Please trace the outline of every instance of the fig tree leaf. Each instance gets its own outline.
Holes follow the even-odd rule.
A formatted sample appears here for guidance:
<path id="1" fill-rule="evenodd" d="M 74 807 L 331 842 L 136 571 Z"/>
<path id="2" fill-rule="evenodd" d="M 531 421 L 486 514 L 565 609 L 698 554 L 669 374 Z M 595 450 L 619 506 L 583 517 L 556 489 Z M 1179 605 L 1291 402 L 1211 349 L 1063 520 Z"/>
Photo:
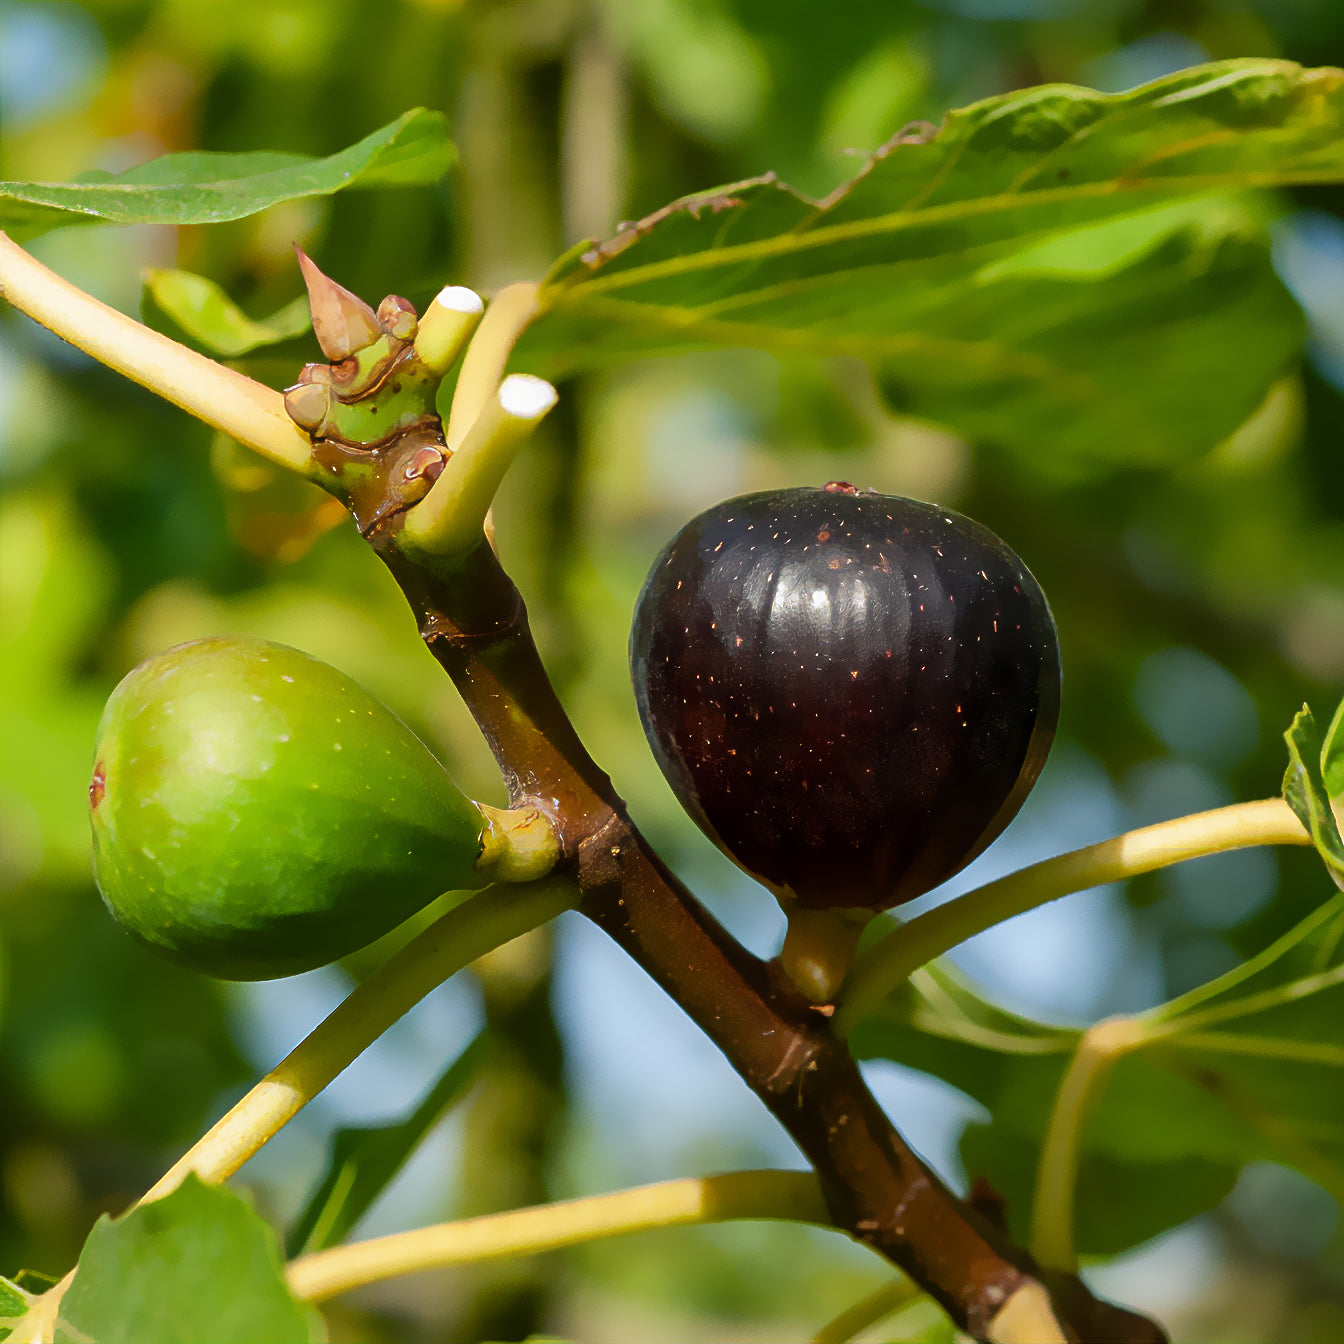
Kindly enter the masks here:
<path id="1" fill-rule="evenodd" d="M 899 409 L 1040 460 L 1048 443 L 1053 471 L 1080 474 L 1113 463 L 1163 465 L 1216 445 L 1250 415 L 1300 346 L 1303 320 L 1272 271 L 1262 221 L 1241 193 L 1247 188 L 1344 179 L 1344 72 L 1265 60 L 1237 60 L 1196 67 L 1119 95 L 1055 84 L 1002 95 L 948 114 L 941 128 L 908 129 L 874 154 L 858 175 L 822 200 L 809 200 L 769 175 L 676 201 L 599 245 L 574 249 L 555 265 L 541 289 L 542 313 L 519 348 L 520 363 L 552 377 L 626 357 L 735 345 L 860 357 L 872 362 Z"/>
<path id="2" fill-rule="evenodd" d="M 1335 884 L 1344 890 L 1344 843 L 1332 809 L 1322 768 L 1327 751 L 1310 710 L 1304 705 L 1285 734 L 1289 755 L 1289 765 L 1283 780 L 1283 796 L 1309 833 Z M 1337 735 L 1339 715 L 1331 726 L 1331 740 Z"/>
<path id="3" fill-rule="evenodd" d="M 26 1294 L 8 1279 L 0 1278 L 0 1318 L 10 1318 L 22 1315 L 27 1311 L 28 1299 Z"/>
<path id="4" fill-rule="evenodd" d="M 190 1176 L 173 1194 L 114 1219 L 102 1217 L 92 1230 L 81 1255 L 72 1283 L 63 1300 L 55 1334 L 57 1344 L 77 1344 L 94 1339 L 100 1344 L 139 1344 L 151 1340 L 173 1340 L 177 1344 L 306 1344 L 326 1338 L 320 1317 L 288 1292 L 275 1233 L 240 1196 Z"/>
<path id="5" fill-rule="evenodd" d="M 1341 701 L 1326 732 L 1321 752 L 1321 766 L 1323 781 L 1327 795 L 1331 799 L 1344 798 L 1344 700 Z"/>
<path id="6" fill-rule="evenodd" d="M 29 1302 L 28 1295 L 7 1279 L 0 1278 L 0 1341 L 8 1340 L 19 1320 L 27 1313 Z"/>
<path id="7" fill-rule="evenodd" d="M 1344 895 L 1335 896 L 1268 948 L 1222 977 L 1133 1019 L 1139 1042 L 1099 1076 L 1080 1128 L 1079 1186 L 1098 1194 L 1099 1203 L 1079 1198 L 1078 1249 L 1084 1253 L 1117 1251 L 1122 1234 L 1141 1240 L 1217 1202 L 1242 1164 L 1269 1160 L 1294 1167 L 1344 1199 L 1344 1123 L 1338 1099 L 1344 1086 L 1344 1049 L 1337 1024 L 1344 1016 Z M 944 1079 L 983 1104 L 992 1116 L 986 1133 L 967 1137 L 968 1175 L 984 1175 L 1008 1197 L 1014 1226 L 1023 1230 L 1030 1211 L 1018 1207 L 1034 1186 L 1035 1169 L 1062 1079 L 1083 1035 L 999 1010 L 944 967 L 934 965 L 918 973 L 857 1028 L 850 1040 L 860 1058 L 885 1057 Z M 1113 1213 L 1094 1220 L 1085 1208 Z M 994 1163 L 985 1155 L 997 1147 L 1003 1155 Z"/>
<path id="8" fill-rule="evenodd" d="M 199 347 L 224 358 L 233 358 L 262 347 L 282 342 L 301 335 L 311 327 L 311 314 L 307 298 L 301 295 L 265 320 L 254 320 L 239 308 L 219 285 L 205 277 L 186 271 L 171 269 L 152 269 L 145 274 L 145 297 Z"/>
<path id="9" fill-rule="evenodd" d="M 242 219 L 278 203 L 345 190 L 422 184 L 439 180 L 455 158 L 443 114 L 421 108 L 410 111 L 351 146 L 324 158 L 277 152 L 217 153 L 198 151 L 166 155 L 118 174 L 90 173 L 71 183 L 0 182 L 0 228 L 27 237 L 58 225 L 97 223 L 203 224 Z"/>
<path id="10" fill-rule="evenodd" d="M 1086 1254 L 1115 1255 L 1215 1206 L 1231 1191 L 1239 1172 L 1239 1165 L 1209 1161 L 1193 1156 L 1139 1163 L 1120 1160 L 1092 1152 L 1080 1166 L 1075 1199 L 1075 1241 Z M 1004 1199 L 1010 1231 L 1022 1243 L 1030 1237 L 1030 1218 L 1039 1144 L 1001 1126 L 971 1123 L 963 1134 L 958 1148 L 967 1174 L 987 1180 Z"/>
<path id="11" fill-rule="evenodd" d="M 320 1250 L 341 1242 L 396 1175 L 415 1149 L 472 1082 L 487 1048 L 487 1036 L 480 1034 L 458 1055 L 411 1114 L 399 1122 L 384 1127 L 342 1128 L 334 1134 L 327 1170 L 286 1239 L 291 1257 Z"/>

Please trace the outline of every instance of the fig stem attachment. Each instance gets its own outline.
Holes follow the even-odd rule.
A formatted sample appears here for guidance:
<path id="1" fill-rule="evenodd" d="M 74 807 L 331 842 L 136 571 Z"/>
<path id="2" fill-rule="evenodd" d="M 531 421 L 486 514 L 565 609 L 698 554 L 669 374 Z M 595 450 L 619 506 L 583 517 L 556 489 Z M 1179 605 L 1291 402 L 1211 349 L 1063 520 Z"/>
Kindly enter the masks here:
<path id="1" fill-rule="evenodd" d="M 424 555 L 449 556 L 466 554 L 480 542 L 487 514 L 504 475 L 535 427 L 557 402 L 557 392 L 548 382 L 530 375 L 517 374 L 506 377 L 443 469 L 426 497 L 406 513 L 401 542 Z"/>
<path id="2" fill-rule="evenodd" d="M 780 966 L 795 986 L 815 1004 L 830 1004 L 853 960 L 862 933 L 875 914 L 871 909 L 808 909 L 790 903 L 787 909 L 787 931 L 780 954 Z"/>
<path id="3" fill-rule="evenodd" d="M 290 1288 L 298 1298 L 315 1303 L 368 1284 L 409 1273 L 501 1257 L 527 1255 L 648 1229 L 721 1222 L 737 1219 L 779 1219 L 831 1225 L 818 1179 L 811 1171 L 749 1170 L 698 1178 L 682 1179 L 441 1224 L 321 1251 L 292 1260 L 286 1272 Z"/>
<path id="4" fill-rule="evenodd" d="M 487 822 L 482 836 L 483 850 L 475 866 L 493 881 L 505 883 L 531 882 L 550 873 L 560 856 L 560 842 L 551 819 L 537 806 L 526 806 L 510 809 L 499 809 L 486 804 L 475 803 Z"/>
<path id="5" fill-rule="evenodd" d="M 422 363 L 436 374 L 445 375 L 454 365 L 481 319 L 484 308 L 483 299 L 471 289 L 461 286 L 445 286 L 430 304 L 419 324 L 415 339 L 415 349 Z"/>
<path id="6" fill-rule="evenodd" d="M 105 304 L 61 278 L 0 232 L 0 293 L 12 305 L 86 353 L 279 465 L 308 479 L 317 479 L 319 470 L 312 461 L 310 440 L 287 415 L 281 394 L 160 334 Z"/>
<path id="7" fill-rule="evenodd" d="M 455 451 L 472 430 L 495 396 L 511 353 L 520 335 L 540 311 L 538 299 L 539 287 L 533 282 L 521 282 L 504 287 L 491 301 L 467 350 L 454 394 L 446 428 L 446 442 Z"/>
<path id="8" fill-rule="evenodd" d="M 1240 848 L 1271 844 L 1311 845 L 1311 837 L 1281 797 L 1226 806 L 1152 825 L 1039 862 L 953 899 L 891 929 L 858 957 L 838 1002 L 834 1026 L 844 1036 L 915 971 L 962 942 L 1002 922 L 1071 893 L 1160 869 L 1189 859 Z"/>

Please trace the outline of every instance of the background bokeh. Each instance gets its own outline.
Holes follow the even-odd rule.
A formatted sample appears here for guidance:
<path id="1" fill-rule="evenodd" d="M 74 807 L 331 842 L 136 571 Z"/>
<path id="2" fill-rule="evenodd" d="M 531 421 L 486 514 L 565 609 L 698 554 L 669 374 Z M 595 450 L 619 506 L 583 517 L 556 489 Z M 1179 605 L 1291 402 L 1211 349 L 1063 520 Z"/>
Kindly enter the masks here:
<path id="1" fill-rule="evenodd" d="M 1116 91 L 1206 59 L 1273 54 L 1314 65 L 1344 62 L 1344 9 L 1332 0 L 859 0 L 820 6 L 797 0 L 91 0 L 85 4 L 0 2 L 0 178 L 57 181 L 187 148 L 331 153 L 418 104 L 449 114 L 461 163 L 438 187 L 310 200 L 216 228 L 67 229 L 33 243 L 43 261 L 112 304 L 137 313 L 145 267 L 178 266 L 212 276 L 255 317 L 273 313 L 300 293 L 292 242 L 369 300 L 401 292 L 421 307 L 447 281 L 484 289 L 539 275 L 566 246 L 686 193 L 772 169 L 805 192 L 826 193 L 903 124 L 994 93 L 1055 79 Z M 1310 348 L 1244 429 L 1202 459 L 1168 473 L 1119 469 L 1080 483 L 1028 462 L 892 414 L 862 364 L 736 352 L 643 363 L 577 379 L 507 482 L 497 527 L 563 699 L 651 837 L 736 934 L 771 954 L 783 929 L 773 902 L 715 852 L 676 809 L 638 730 L 624 659 L 629 614 L 647 566 L 666 538 L 701 507 L 746 489 L 839 479 L 943 502 L 985 521 L 1021 552 L 1051 597 L 1067 671 L 1061 738 L 1039 788 L 1010 832 L 951 889 L 1135 825 L 1277 790 L 1285 761 L 1280 733 L 1305 698 L 1328 717 L 1344 684 L 1344 192 L 1316 187 L 1267 201 L 1279 272 L 1307 310 Z M 140 657 L 191 636 L 247 631 L 297 645 L 351 673 L 410 720 L 476 797 L 502 802 L 499 778 L 380 565 L 324 502 L 6 310 L 0 323 L 0 1269 L 66 1270 L 97 1212 L 120 1208 L 336 1002 L 361 964 L 259 986 L 217 985 L 158 962 L 111 926 L 90 880 L 84 792 L 97 715 L 111 687 Z M 679 1011 L 592 929 L 571 919 L 430 997 L 241 1174 L 261 1205 L 283 1220 L 300 1206 L 334 1128 L 405 1113 L 489 1013 L 515 1046 L 429 1141 L 361 1230 L 374 1233 L 455 1214 L 737 1165 L 798 1162 L 790 1143 Z M 517 1338 L 543 1328 L 587 1339 L 800 1338 L 884 1278 L 880 1264 L 839 1239 L 784 1226 L 664 1232 L 515 1267 L 395 1282 L 332 1311 L 335 1339 Z M 1008 1005 L 1069 1022 L 1144 1008 L 1216 975 L 1291 926 L 1326 894 L 1312 855 L 1253 850 L 1078 896 L 975 940 L 957 959 Z M 1102 1270 L 1097 1284 L 1158 1313 L 1185 1339 L 1344 1337 L 1344 1251 L 1333 1199 L 1295 1173 L 1258 1165 L 1219 1210 Z M 940 1082 L 878 1064 L 872 1084 L 919 1149 L 957 1181 L 956 1135 L 979 1108 Z M 309 337 L 239 363 L 278 388 L 317 352 Z"/>

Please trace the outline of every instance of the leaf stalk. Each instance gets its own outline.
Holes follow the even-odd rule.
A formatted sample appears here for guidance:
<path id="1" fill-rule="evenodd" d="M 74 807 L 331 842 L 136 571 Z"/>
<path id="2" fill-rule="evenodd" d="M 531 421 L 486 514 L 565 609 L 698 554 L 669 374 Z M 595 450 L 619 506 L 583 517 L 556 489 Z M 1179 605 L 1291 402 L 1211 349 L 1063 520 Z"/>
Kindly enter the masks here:
<path id="1" fill-rule="evenodd" d="M 286 1272 L 291 1289 L 300 1299 L 317 1302 L 374 1282 L 415 1272 L 507 1256 L 528 1255 L 643 1230 L 745 1219 L 782 1219 L 830 1225 L 819 1182 L 812 1172 L 756 1170 L 674 1181 L 441 1224 L 318 1252 L 292 1261 Z"/>
<path id="2" fill-rule="evenodd" d="M 1268 844 L 1311 845 L 1310 837 L 1281 797 L 1233 805 L 1171 820 L 1137 830 L 1039 862 L 942 904 L 896 927 L 860 955 L 840 994 L 835 1020 L 837 1030 L 846 1035 L 916 970 L 968 939 L 1018 915 L 1072 893 L 1146 873 L 1187 860 L 1229 850 Z"/>
<path id="3" fill-rule="evenodd" d="M 257 452 L 279 466 L 312 480 L 317 478 L 308 438 L 287 416 L 281 394 L 164 336 L 92 297 L 54 273 L 0 232 L 0 292 L 11 304 L 77 348 Z"/>

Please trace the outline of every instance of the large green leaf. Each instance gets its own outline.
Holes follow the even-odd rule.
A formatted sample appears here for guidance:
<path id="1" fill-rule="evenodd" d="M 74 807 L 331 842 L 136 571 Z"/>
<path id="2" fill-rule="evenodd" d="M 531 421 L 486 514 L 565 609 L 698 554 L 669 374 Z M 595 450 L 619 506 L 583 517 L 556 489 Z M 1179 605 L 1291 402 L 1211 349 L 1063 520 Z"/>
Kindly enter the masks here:
<path id="1" fill-rule="evenodd" d="M 1080 1124 L 1077 1235 L 1080 1251 L 1115 1252 L 1217 1202 L 1245 1162 L 1266 1159 L 1295 1167 L 1344 1199 L 1344 1122 L 1338 1099 L 1344 1084 L 1344 1049 L 1337 1024 L 1344 1018 L 1344 896 L 1336 896 L 1263 953 L 1213 982 L 1134 1019 L 1133 1046 L 1101 1072 Z M 1047 1026 L 997 1009 L 942 967 L 922 970 L 853 1033 L 853 1046 L 862 1057 L 889 1058 L 943 1078 L 985 1105 L 993 1122 L 967 1132 L 965 1150 L 970 1175 L 984 1175 L 1007 1195 L 1014 1230 L 1025 1235 L 1029 1200 L 1045 1135 L 1064 1074 L 1084 1037 L 1078 1030 Z"/>
<path id="2" fill-rule="evenodd" d="M 278 1245 L 271 1229 L 240 1196 L 189 1177 L 173 1194 L 114 1219 L 100 1218 L 85 1245 L 72 1283 L 63 1300 L 55 1337 L 59 1344 L 135 1344 L 170 1340 L 182 1344 L 303 1344 L 326 1337 L 320 1318 L 293 1297 L 284 1280 Z"/>
<path id="3" fill-rule="evenodd" d="M 436 181 L 445 173 L 455 157 L 442 113 L 416 108 L 353 145 L 325 158 L 273 152 L 227 153 L 191 152 L 163 156 L 116 175 L 98 172 L 66 184 L 0 182 L 0 227 L 25 237 L 59 225 L 82 223 L 118 223 L 200 224 L 237 220 L 282 202 L 349 189 L 411 185 Z"/>
<path id="4" fill-rule="evenodd" d="M 1262 228 L 1249 207 L 1227 193 L 1251 187 L 1344 179 L 1344 71 L 1242 59 L 1195 68 L 1120 95 L 1106 95 L 1071 86 L 1046 86 L 993 98 L 949 114 L 937 133 L 905 133 L 873 156 L 861 174 L 819 203 L 766 176 L 679 201 L 596 247 L 575 249 L 557 264 L 542 288 L 543 311 L 519 351 L 520 362 L 553 376 L 620 358 L 734 344 L 855 355 L 873 361 L 902 408 L 1037 458 L 1044 443 L 1076 472 L 1092 461 L 1160 464 L 1210 448 L 1248 417 L 1301 342 L 1301 316 L 1272 273 Z"/>

